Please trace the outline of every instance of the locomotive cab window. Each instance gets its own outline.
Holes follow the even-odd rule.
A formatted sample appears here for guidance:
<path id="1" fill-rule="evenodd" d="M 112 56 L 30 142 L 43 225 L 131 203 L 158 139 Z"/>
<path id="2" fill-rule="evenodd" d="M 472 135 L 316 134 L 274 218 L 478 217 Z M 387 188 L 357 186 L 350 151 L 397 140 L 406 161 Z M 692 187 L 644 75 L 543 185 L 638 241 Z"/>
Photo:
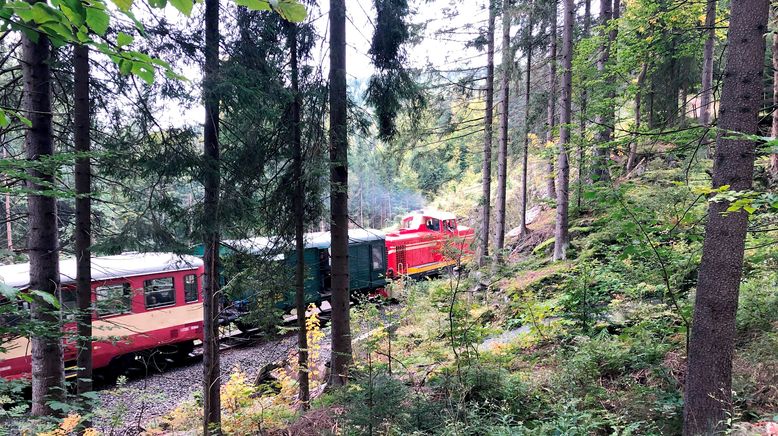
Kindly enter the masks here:
<path id="1" fill-rule="evenodd" d="M 383 269 L 384 262 L 383 257 L 383 247 L 378 245 L 371 245 L 371 266 L 374 271 Z"/>
<path id="2" fill-rule="evenodd" d="M 99 286 L 95 289 L 96 301 L 96 311 L 98 316 L 101 317 L 118 314 L 129 313 L 131 310 L 131 303 L 132 291 L 130 283 L 126 282 L 103 286 Z"/>
<path id="3" fill-rule="evenodd" d="M 197 301 L 199 297 L 196 276 L 195 274 L 191 274 L 184 277 L 184 290 L 185 302 L 188 303 Z"/>
<path id="4" fill-rule="evenodd" d="M 440 222 L 438 219 L 434 218 L 429 218 L 427 221 L 426 225 L 429 230 L 437 232 L 440 231 Z"/>
<path id="5" fill-rule="evenodd" d="M 175 291 L 173 279 L 172 277 L 168 277 L 164 278 L 154 279 L 144 281 L 144 294 L 147 309 L 171 305 L 175 304 Z"/>

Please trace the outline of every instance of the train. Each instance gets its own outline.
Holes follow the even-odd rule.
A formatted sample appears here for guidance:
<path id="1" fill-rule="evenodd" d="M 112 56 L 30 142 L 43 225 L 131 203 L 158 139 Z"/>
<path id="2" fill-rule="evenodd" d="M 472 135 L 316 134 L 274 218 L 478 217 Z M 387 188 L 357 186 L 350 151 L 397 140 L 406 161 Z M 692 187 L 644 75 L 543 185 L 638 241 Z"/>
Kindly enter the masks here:
<path id="1" fill-rule="evenodd" d="M 168 253 L 130 253 L 92 258 L 93 322 L 93 368 L 126 368 L 139 357 L 164 356 L 163 362 L 186 358 L 203 335 L 202 309 L 203 246 L 195 246 L 191 255 Z M 387 284 L 401 277 L 417 278 L 436 274 L 455 267 L 471 254 L 475 236 L 473 229 L 460 225 L 453 214 L 436 211 L 415 211 L 402 218 L 399 229 L 385 233 L 379 230 L 359 228 L 349 230 L 349 286 L 352 293 L 375 292 L 391 298 Z M 329 232 L 307 233 L 304 252 L 305 270 L 305 298 L 307 303 L 320 303 L 330 298 L 331 241 Z M 0 337 L 0 378 L 9 379 L 28 378 L 31 371 L 30 342 L 26 337 Z M 220 253 L 225 256 L 237 253 L 267 257 L 286 266 L 294 266 L 296 257 L 292 250 L 277 249 L 277 239 L 261 237 L 248 239 L 223 241 Z M 75 258 L 60 260 L 60 301 L 64 317 L 75 308 Z M 246 289 L 233 295 L 231 301 L 225 303 L 220 323 L 234 323 L 244 330 L 243 318 L 252 308 L 248 303 L 252 290 Z M 0 281 L 22 292 L 29 288 L 29 264 L 0 265 Z M 75 345 L 64 336 L 65 368 L 74 368 L 76 353 Z M 276 306 L 283 309 L 294 307 L 294 291 L 284 291 Z M 75 330 L 75 323 L 64 320 L 65 332 Z M 19 321 L 7 318 L 0 321 L 7 324 Z"/>

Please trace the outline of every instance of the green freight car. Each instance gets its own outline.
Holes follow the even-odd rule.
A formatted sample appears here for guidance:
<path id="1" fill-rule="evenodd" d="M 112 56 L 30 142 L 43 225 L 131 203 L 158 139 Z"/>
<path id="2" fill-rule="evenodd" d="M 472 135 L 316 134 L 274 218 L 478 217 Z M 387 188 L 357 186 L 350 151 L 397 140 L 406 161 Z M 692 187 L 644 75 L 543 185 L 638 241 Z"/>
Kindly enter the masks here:
<path id="1" fill-rule="evenodd" d="M 296 261 L 294 249 L 287 244 L 280 244 L 276 238 L 259 237 L 241 240 L 227 240 L 222 242 L 220 252 L 221 257 L 236 256 L 253 256 L 261 264 L 275 266 L 258 271 L 241 270 L 239 261 L 237 271 L 231 271 L 232 277 L 225 277 L 223 272 L 221 281 L 224 284 L 232 280 L 236 274 L 251 274 L 268 276 L 252 282 L 279 285 L 283 288 L 275 304 L 276 308 L 286 311 L 295 307 L 294 276 Z M 349 258 L 350 290 L 352 294 L 368 292 L 383 288 L 386 284 L 387 259 L 384 233 L 377 230 L 367 229 L 349 229 Z M 331 238 L 329 232 L 307 233 L 304 252 L 305 272 L 305 295 L 306 303 L 319 303 L 324 300 L 328 300 L 331 294 Z M 268 295 L 263 290 L 255 287 L 264 285 L 246 285 L 240 280 L 234 280 L 224 301 L 224 314 L 222 322 L 233 322 L 264 305 L 268 301 L 257 301 L 257 296 Z M 195 255 L 203 256 L 203 245 L 198 245 L 193 250 Z"/>

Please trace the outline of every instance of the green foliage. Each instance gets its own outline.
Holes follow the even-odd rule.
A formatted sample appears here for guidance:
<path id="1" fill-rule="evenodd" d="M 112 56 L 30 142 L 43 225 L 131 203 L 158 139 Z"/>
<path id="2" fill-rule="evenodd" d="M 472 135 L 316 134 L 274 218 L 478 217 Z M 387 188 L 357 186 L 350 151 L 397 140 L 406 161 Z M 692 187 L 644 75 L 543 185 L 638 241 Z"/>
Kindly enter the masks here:
<path id="1" fill-rule="evenodd" d="M 773 324 L 778 321 L 778 284 L 778 274 L 760 271 L 746 278 L 740 289 L 738 310 L 736 320 L 738 332 L 742 335 L 754 334 L 755 332 L 771 330 Z"/>

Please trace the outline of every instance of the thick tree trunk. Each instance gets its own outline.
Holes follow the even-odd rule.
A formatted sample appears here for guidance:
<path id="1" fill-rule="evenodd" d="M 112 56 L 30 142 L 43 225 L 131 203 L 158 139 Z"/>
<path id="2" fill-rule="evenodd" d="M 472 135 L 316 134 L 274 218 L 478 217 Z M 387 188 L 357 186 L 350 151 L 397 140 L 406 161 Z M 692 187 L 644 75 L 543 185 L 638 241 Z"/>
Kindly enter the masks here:
<path id="1" fill-rule="evenodd" d="M 557 78 L 557 0 L 551 0 L 552 8 L 549 27 L 549 77 L 547 109 L 547 120 L 546 143 L 551 144 L 554 140 L 554 130 L 556 123 Z M 553 160 L 553 156 L 546 164 L 546 194 L 548 198 L 555 198 L 557 194 L 555 184 L 555 173 Z"/>
<path id="2" fill-rule="evenodd" d="M 728 202 L 710 202 L 699 274 L 690 341 L 685 396 L 684 435 L 715 434 L 725 429 L 727 416 L 732 407 L 731 389 L 736 315 L 748 220 L 748 214 L 744 211 L 723 214 L 729 206 Z M 719 118 L 719 128 L 713 172 L 713 188 L 729 185 L 732 191 L 751 190 L 755 156 L 755 145 L 753 141 L 732 139 L 736 133 L 758 134 L 758 117 L 762 104 L 762 80 L 765 45 L 764 35 L 767 31 L 768 0 L 741 0 L 732 3 L 728 37 L 728 44 Z"/>
<path id="3" fill-rule="evenodd" d="M 291 72 L 291 89 L 293 96 L 291 111 L 293 165 L 293 183 L 295 184 L 293 201 L 296 251 L 295 297 L 298 329 L 298 368 L 299 398 L 302 410 L 308 410 L 310 397 L 309 388 L 308 353 L 306 322 L 305 285 L 305 237 L 304 233 L 305 219 L 305 181 L 303 175 L 303 155 L 301 135 L 301 104 L 299 84 L 297 25 L 289 23 L 290 66 Z"/>
<path id="4" fill-rule="evenodd" d="M 642 110 L 642 89 L 648 69 L 648 63 L 644 62 L 637 79 L 637 89 L 635 99 L 635 118 L 634 131 L 639 132 L 641 124 Z M 637 154 L 637 139 L 640 135 L 636 134 L 631 143 L 626 167 L 627 172 L 631 171 L 635 166 Z"/>
<path id="5" fill-rule="evenodd" d="M 606 113 L 601 112 L 596 115 L 595 120 L 598 130 L 596 137 L 595 146 L 593 150 L 592 179 L 596 182 L 608 181 L 610 177 L 608 167 L 608 145 L 611 140 L 612 130 L 609 124 L 610 118 Z M 600 24 L 602 27 L 602 32 L 606 32 L 606 27 L 612 18 L 612 4 L 611 0 L 600 0 Z M 606 65 L 609 58 L 610 44 L 606 41 L 601 46 L 599 55 L 596 66 L 600 76 L 604 77 L 606 70 Z"/>
<path id="6" fill-rule="evenodd" d="M 347 126 L 346 47 L 346 31 L 345 26 L 346 6 L 344 0 L 330 0 L 330 120 L 331 212 L 331 242 L 332 264 L 331 272 L 332 302 L 332 359 L 330 383 L 333 387 L 346 384 L 348 377 L 348 369 L 352 362 L 352 350 L 350 324 L 349 299 L 348 215 L 348 149 Z"/>
<path id="7" fill-rule="evenodd" d="M 559 154 L 557 162 L 558 172 L 557 195 L 554 253 L 553 260 L 566 260 L 566 251 L 569 243 L 568 226 L 569 188 L 569 170 L 567 150 L 571 135 L 570 131 L 572 91 L 573 26 L 575 18 L 575 8 L 573 0 L 564 0 L 564 14 L 562 60 L 563 67 L 561 101 Z"/>
<path id="8" fill-rule="evenodd" d="M 528 32 L 530 36 L 527 51 L 527 64 L 526 69 L 524 103 L 525 108 L 524 121 L 524 140 L 522 158 L 522 172 L 521 179 L 522 183 L 521 200 L 520 233 L 521 237 L 525 236 L 528 232 L 526 220 L 526 216 L 528 201 L 528 165 L 529 143 L 529 122 L 531 86 L 532 57 L 533 47 L 532 41 L 533 23 L 534 25 L 532 10 L 532 6 L 530 6 L 530 11 L 528 19 Z"/>
<path id="9" fill-rule="evenodd" d="M 74 142 L 76 152 L 85 154 L 76 158 L 75 171 L 75 186 L 76 190 L 74 243 L 77 265 L 76 279 L 77 305 L 79 311 L 77 325 L 78 338 L 77 343 L 77 394 L 81 395 L 92 390 L 92 348 L 91 251 L 91 168 L 89 153 L 91 148 L 90 139 L 90 127 L 89 48 L 85 45 L 75 45 L 73 49 L 74 79 L 74 125 Z"/>
<path id="10" fill-rule="evenodd" d="M 204 434 L 219 434 L 221 422 L 220 390 L 221 380 L 219 352 L 219 292 L 220 188 L 219 103 L 219 99 L 216 89 L 219 71 L 219 42 L 220 38 L 219 23 L 219 0 L 205 0 L 205 59 L 203 88 L 205 109 L 204 132 L 204 208 L 202 220 L 204 231 L 204 279 L 203 301 L 204 323 L 203 354 L 203 372 Z"/>
<path id="11" fill-rule="evenodd" d="M 504 247 L 506 210 L 507 170 L 508 138 L 509 104 L 509 80 L 512 68 L 510 37 L 511 16 L 510 11 L 510 0 L 503 0 L 502 33 L 502 58 L 501 63 L 502 67 L 500 97 L 502 109 L 500 115 L 498 157 L 497 192 L 495 218 L 495 261 L 499 262 L 501 258 L 501 252 Z"/>
<path id="12" fill-rule="evenodd" d="M 494 66 L 494 44 L 496 5 L 496 0 L 489 0 L 489 13 L 487 33 L 487 71 L 485 95 L 486 103 L 484 121 L 484 134 L 482 178 L 481 219 L 481 234 L 479 252 L 479 265 L 483 266 L 489 254 L 490 219 L 491 213 L 491 178 L 493 123 Z"/>
<path id="13" fill-rule="evenodd" d="M 707 36 L 704 47 L 700 98 L 700 124 L 707 127 L 710 123 L 710 119 L 712 110 L 711 106 L 713 90 L 713 60 L 714 52 L 716 12 L 717 0 L 707 0 L 705 22 L 705 27 Z"/>
<path id="14" fill-rule="evenodd" d="M 578 177 L 576 203 L 577 209 L 581 209 L 583 193 L 585 158 L 584 145 L 586 141 L 586 135 L 588 95 L 586 87 L 582 87 L 581 95 L 580 116 L 580 134 L 581 138 L 578 145 Z M 584 0 L 584 7 L 583 30 L 583 38 L 587 38 L 590 36 L 591 20 L 591 0 Z"/>
<path id="15" fill-rule="evenodd" d="M 773 101 L 772 126 L 771 135 L 773 139 L 778 139 L 778 33 L 774 32 L 772 35 L 772 54 L 773 76 Z M 768 171 L 773 180 L 778 180 L 778 153 L 774 153 L 770 155 Z M 772 19 L 774 24 L 778 22 L 778 6 L 771 6 Z"/>
<path id="16" fill-rule="evenodd" d="M 22 63 L 24 86 L 24 105 L 27 117 L 31 122 L 31 127 L 26 130 L 25 141 L 27 159 L 32 162 L 48 162 L 54 154 L 52 119 L 50 58 L 51 52 L 50 42 L 46 36 L 39 34 L 37 43 L 32 41 L 22 33 L 23 56 Z M 30 266 L 30 289 L 57 295 L 59 288 L 58 260 L 59 256 L 56 198 L 49 195 L 36 194 L 50 189 L 47 185 L 54 183 L 54 175 L 31 167 L 29 174 L 31 180 L 27 182 L 27 187 L 32 193 L 28 195 L 28 224 L 29 228 L 28 247 Z M 54 415 L 47 401 L 63 401 L 64 370 L 59 323 L 56 309 L 36 295 L 31 306 L 32 318 L 35 322 L 46 324 L 49 328 L 49 334 L 31 337 L 32 373 L 32 416 Z"/>

